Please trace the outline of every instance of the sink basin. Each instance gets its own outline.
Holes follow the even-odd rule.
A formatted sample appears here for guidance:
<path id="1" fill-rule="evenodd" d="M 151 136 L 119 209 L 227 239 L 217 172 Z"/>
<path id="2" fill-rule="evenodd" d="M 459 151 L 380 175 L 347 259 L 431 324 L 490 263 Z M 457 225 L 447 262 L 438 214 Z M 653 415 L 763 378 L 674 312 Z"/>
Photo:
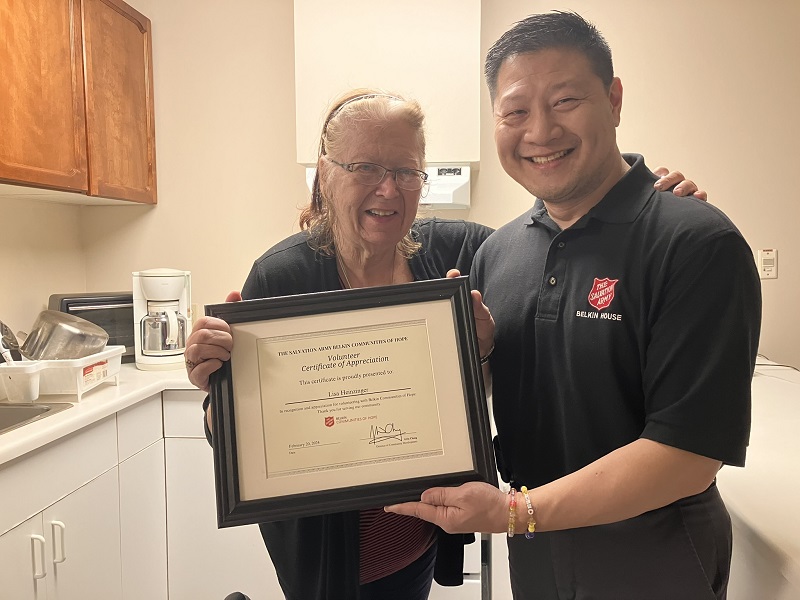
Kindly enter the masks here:
<path id="1" fill-rule="evenodd" d="M 55 414 L 72 406 L 70 403 L 35 404 L 25 403 L 4 403 L 0 402 L 0 434 L 34 421 Z"/>

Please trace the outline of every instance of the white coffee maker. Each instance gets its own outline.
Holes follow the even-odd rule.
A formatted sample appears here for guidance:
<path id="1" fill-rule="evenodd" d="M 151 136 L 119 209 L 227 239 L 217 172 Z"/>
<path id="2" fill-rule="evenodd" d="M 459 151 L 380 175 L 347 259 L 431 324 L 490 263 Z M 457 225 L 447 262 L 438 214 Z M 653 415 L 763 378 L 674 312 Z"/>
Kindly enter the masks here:
<path id="1" fill-rule="evenodd" d="M 186 342 L 191 326 L 191 298 L 190 271 L 159 268 L 133 272 L 133 294 L 135 360 L 137 368 L 144 370 L 166 370 L 183 368 Z"/>

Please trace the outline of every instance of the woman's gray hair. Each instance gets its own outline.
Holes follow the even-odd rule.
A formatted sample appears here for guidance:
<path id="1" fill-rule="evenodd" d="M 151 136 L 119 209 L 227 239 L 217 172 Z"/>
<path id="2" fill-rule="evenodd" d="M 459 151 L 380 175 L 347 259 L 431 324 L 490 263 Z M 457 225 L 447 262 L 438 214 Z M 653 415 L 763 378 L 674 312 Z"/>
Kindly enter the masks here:
<path id="1" fill-rule="evenodd" d="M 311 201 L 302 211 L 299 219 L 300 229 L 310 231 L 309 244 L 318 252 L 331 256 L 335 254 L 334 226 L 336 217 L 323 191 L 327 187 L 320 159 L 330 153 L 337 154 L 337 149 L 346 144 L 347 134 L 356 123 L 363 122 L 381 124 L 396 119 L 402 120 L 416 131 L 420 162 L 424 165 L 425 153 L 424 114 L 419 104 L 413 100 L 407 100 L 396 94 L 376 89 L 354 89 L 339 97 L 329 108 L 320 137 L 317 168 L 312 188 Z M 407 259 L 419 250 L 420 244 L 413 239 L 410 230 L 398 244 L 398 249 Z"/>

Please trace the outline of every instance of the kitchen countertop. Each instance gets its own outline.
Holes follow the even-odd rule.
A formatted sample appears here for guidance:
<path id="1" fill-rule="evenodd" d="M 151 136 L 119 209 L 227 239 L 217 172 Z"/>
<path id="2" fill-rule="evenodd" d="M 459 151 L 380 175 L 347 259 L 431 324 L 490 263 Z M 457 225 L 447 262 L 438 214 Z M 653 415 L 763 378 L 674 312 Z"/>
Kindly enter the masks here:
<path id="1" fill-rule="evenodd" d="M 717 477 L 718 485 L 734 523 L 734 545 L 757 548 L 761 559 L 768 559 L 793 588 L 800 591 L 800 519 L 797 514 L 800 503 L 800 378 L 800 372 L 788 367 L 768 364 L 757 366 L 752 385 L 753 392 L 751 433 L 745 468 L 723 467 Z"/>
<path id="2" fill-rule="evenodd" d="M 142 371 L 137 369 L 133 363 L 120 365 L 119 385 L 104 383 L 84 395 L 80 402 L 75 402 L 75 395 L 43 395 L 35 402 L 45 404 L 59 402 L 73 402 L 71 408 L 0 434 L 0 465 L 4 464 L 139 402 L 144 399 L 165 390 L 196 389 L 189 381 L 184 369 L 161 371 Z M 201 408 L 198 403 L 198 416 Z"/>

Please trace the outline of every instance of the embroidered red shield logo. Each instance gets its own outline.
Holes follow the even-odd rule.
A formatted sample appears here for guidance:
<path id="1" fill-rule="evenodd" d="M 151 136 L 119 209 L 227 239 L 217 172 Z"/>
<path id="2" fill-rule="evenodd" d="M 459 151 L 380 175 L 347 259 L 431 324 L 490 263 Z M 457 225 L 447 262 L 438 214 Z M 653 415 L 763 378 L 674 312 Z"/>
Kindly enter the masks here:
<path id="1" fill-rule="evenodd" d="M 615 284 L 620 280 L 607 278 L 599 279 L 594 277 L 594 284 L 587 298 L 590 305 L 591 305 L 599 311 L 608 307 L 614 298 L 615 292 Z"/>
<path id="2" fill-rule="evenodd" d="M 334 424 L 334 417 L 332 416 L 326 416 L 324 420 L 325 426 L 328 427 L 332 427 Z"/>

